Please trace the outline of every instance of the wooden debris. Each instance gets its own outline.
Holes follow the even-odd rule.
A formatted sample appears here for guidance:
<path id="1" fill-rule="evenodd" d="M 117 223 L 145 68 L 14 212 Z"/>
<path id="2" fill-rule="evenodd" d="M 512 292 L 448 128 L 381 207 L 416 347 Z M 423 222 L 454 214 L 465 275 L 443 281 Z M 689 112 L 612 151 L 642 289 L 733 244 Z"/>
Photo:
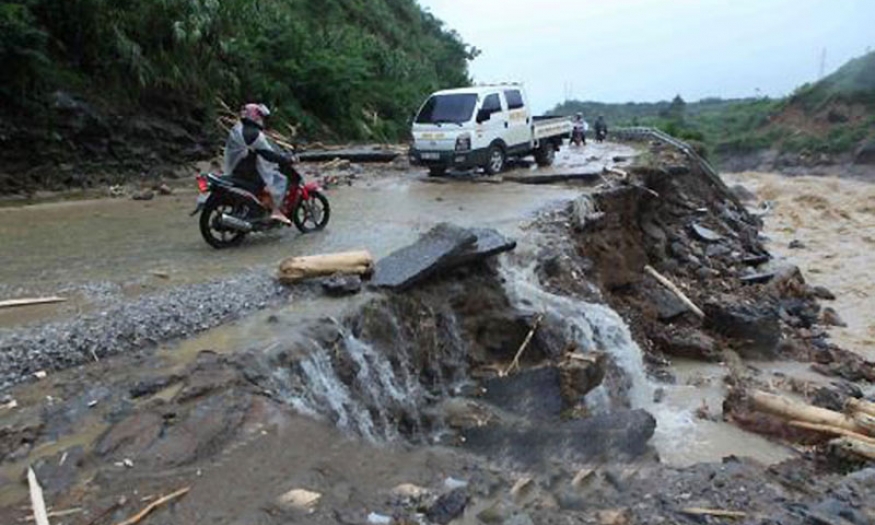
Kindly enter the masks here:
<path id="1" fill-rule="evenodd" d="M 875 403 L 870 402 L 854 398 L 849 398 L 846 402 L 845 407 L 849 412 L 865 414 L 875 417 Z"/>
<path id="2" fill-rule="evenodd" d="M 693 303 L 677 286 L 665 277 L 658 273 L 655 269 L 648 265 L 643 269 L 650 275 L 666 288 L 673 293 L 696 315 L 701 318 L 705 317 L 704 312 Z"/>
<path id="3" fill-rule="evenodd" d="M 51 511 L 47 513 L 47 518 L 60 518 L 78 514 L 82 513 L 84 510 L 78 507 L 69 509 L 57 511 Z M 34 522 L 35 520 L 34 516 L 28 516 L 27 518 L 19 521 L 21 523 Z"/>
<path id="4" fill-rule="evenodd" d="M 708 516 L 741 519 L 747 517 L 747 512 L 731 511 L 717 509 L 695 508 L 687 508 L 680 511 L 684 514 L 699 516 Z"/>
<path id="5" fill-rule="evenodd" d="M 507 376 L 512 371 L 519 368 L 519 362 L 522 355 L 530 343 L 542 321 L 544 316 L 540 314 L 536 319 L 532 327 L 517 352 L 512 362 L 503 372 L 502 376 Z"/>
<path id="6" fill-rule="evenodd" d="M 867 430 L 851 417 L 841 413 L 807 404 L 806 403 L 760 391 L 749 392 L 749 397 L 753 407 L 757 410 L 778 416 L 791 421 L 796 421 L 840 429 L 860 434 L 866 434 Z"/>
<path id="7" fill-rule="evenodd" d="M 62 297 L 52 296 L 50 297 L 28 298 L 15 299 L 0 301 L 0 309 L 5 308 L 10 308 L 34 305 L 49 304 L 64 302 L 68 299 Z"/>
<path id="8" fill-rule="evenodd" d="M 790 421 L 787 425 L 794 427 L 819 432 L 836 436 L 843 436 L 863 442 L 875 445 L 875 438 L 845 429 L 826 425 L 822 425 L 801 421 Z"/>
<path id="9" fill-rule="evenodd" d="M 844 437 L 831 441 L 830 445 L 841 451 L 849 453 L 854 456 L 869 460 L 875 460 L 875 444 L 871 441 L 864 441 L 848 437 Z"/>
<path id="10" fill-rule="evenodd" d="M 49 525 L 49 523 L 42 489 L 32 468 L 29 467 L 27 475 L 34 521 L 39 525 Z"/>
<path id="11" fill-rule="evenodd" d="M 374 261 L 370 253 L 366 251 L 356 251 L 343 253 L 291 258 L 281 261 L 278 279 L 284 283 L 295 283 L 309 278 L 330 276 L 338 274 L 347 275 L 370 275 L 374 268 Z"/>
<path id="12" fill-rule="evenodd" d="M 159 507 L 183 496 L 190 491 L 190 487 L 186 487 L 171 494 L 162 497 L 156 500 L 147 506 L 137 514 L 116 525 L 135 525 L 141 521 L 152 512 Z"/>

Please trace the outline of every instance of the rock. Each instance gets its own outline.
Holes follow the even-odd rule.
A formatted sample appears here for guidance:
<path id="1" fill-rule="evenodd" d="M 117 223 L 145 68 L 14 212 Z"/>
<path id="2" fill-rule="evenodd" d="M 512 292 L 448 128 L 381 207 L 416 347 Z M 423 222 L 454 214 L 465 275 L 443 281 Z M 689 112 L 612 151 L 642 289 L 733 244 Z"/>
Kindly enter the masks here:
<path id="1" fill-rule="evenodd" d="M 454 267 L 464 265 L 515 249 L 517 242 L 504 236 L 492 229 L 478 228 L 469 230 L 476 235 L 476 243 L 471 247 L 464 250 L 459 254 L 450 258 L 447 267 Z"/>
<path id="2" fill-rule="evenodd" d="M 136 192 L 132 194 L 131 199 L 137 201 L 148 201 L 154 199 L 155 193 L 151 190 L 142 190 Z"/>
<path id="3" fill-rule="evenodd" d="M 163 183 L 158 186 L 156 190 L 158 194 L 164 196 L 168 196 L 173 194 L 173 189 L 169 186 Z"/>
<path id="4" fill-rule="evenodd" d="M 748 266 L 759 266 L 768 262 L 771 260 L 771 256 L 767 254 L 761 255 L 749 255 L 743 258 L 741 262 Z"/>
<path id="5" fill-rule="evenodd" d="M 75 446 L 50 457 L 37 460 L 33 465 L 34 471 L 41 484 L 44 491 L 51 495 L 63 493 L 72 487 L 78 480 L 79 469 L 85 457 L 85 452 L 83 446 Z"/>
<path id="6" fill-rule="evenodd" d="M 733 194 L 742 202 L 749 202 L 756 201 L 757 197 L 754 193 L 744 186 L 740 184 L 734 184 L 730 189 Z"/>
<path id="7" fill-rule="evenodd" d="M 631 523 L 631 511 L 628 509 L 613 509 L 611 510 L 602 510 L 597 512 L 596 515 L 599 525 L 627 525 Z"/>
<path id="8" fill-rule="evenodd" d="M 821 319 L 822 324 L 827 326 L 842 327 L 847 327 L 847 323 L 843 321 L 843 320 L 836 311 L 836 310 L 830 307 L 826 307 L 823 311 Z"/>
<path id="9" fill-rule="evenodd" d="M 790 242 L 788 246 L 791 249 L 805 249 L 806 245 L 801 241 L 797 239 Z"/>
<path id="10" fill-rule="evenodd" d="M 654 337 L 656 348 L 668 355 L 686 358 L 711 361 L 720 357 L 717 345 L 713 338 L 694 328 L 682 327 L 671 327 L 665 332 Z"/>
<path id="11" fill-rule="evenodd" d="M 435 503 L 427 510 L 426 517 L 432 522 L 442 525 L 446 525 L 463 514 L 469 500 L 467 489 L 463 488 L 458 488 L 439 497 Z"/>
<path id="12" fill-rule="evenodd" d="M 563 401 L 560 383 L 560 370 L 553 365 L 544 367 L 525 369 L 517 373 L 503 377 L 498 377 L 487 380 L 483 385 L 485 390 L 483 400 L 490 403 L 503 410 L 519 416 L 538 421 L 558 418 L 565 407 Z"/>
<path id="13" fill-rule="evenodd" d="M 177 380 L 177 378 L 170 376 L 162 376 L 154 378 L 146 379 L 138 381 L 129 389 L 129 393 L 132 399 L 135 399 L 152 395 L 164 389 Z"/>
<path id="14" fill-rule="evenodd" d="M 705 304 L 704 311 L 706 315 L 705 322 L 705 327 L 718 333 L 732 340 L 736 350 L 742 357 L 765 358 L 772 358 L 776 356 L 776 349 L 781 337 L 781 331 L 778 314 L 773 310 L 762 306 L 741 304 L 728 299 L 721 301 L 710 301 Z"/>
<path id="15" fill-rule="evenodd" d="M 625 156 L 615 156 L 611 159 L 616 163 L 621 163 L 626 162 L 630 159 L 629 158 Z"/>
<path id="16" fill-rule="evenodd" d="M 359 293 L 362 288 L 362 282 L 360 276 L 356 275 L 352 275 L 348 276 L 338 275 L 323 280 L 321 283 L 323 291 L 328 295 L 334 297 L 338 297 L 352 295 Z"/>
<path id="17" fill-rule="evenodd" d="M 658 319 L 664 322 L 669 322 L 684 314 L 689 311 L 688 307 L 674 294 L 662 286 L 654 286 L 646 287 L 642 294 L 643 298 L 655 309 Z"/>
<path id="18" fill-rule="evenodd" d="M 775 276 L 775 272 L 769 272 L 767 273 L 755 273 L 741 277 L 739 280 L 744 284 L 764 284 L 770 282 Z"/>
<path id="19" fill-rule="evenodd" d="M 604 214 L 599 212 L 595 202 L 589 195 L 582 195 L 573 201 L 572 206 L 572 223 L 575 230 L 580 232 L 585 231 L 603 219 Z"/>
<path id="20" fill-rule="evenodd" d="M 315 512 L 317 506 L 322 497 L 320 493 L 302 489 L 293 489 L 279 496 L 275 501 L 275 506 L 282 511 L 287 511 L 309 514 Z"/>
<path id="21" fill-rule="evenodd" d="M 372 281 L 373 286 L 398 290 L 406 289 L 424 280 L 443 268 L 447 267 L 448 262 L 465 251 L 474 247 L 477 242 L 477 235 L 470 230 L 446 223 L 442 223 L 436 226 L 413 244 L 394 252 L 377 263 Z"/>
<path id="22" fill-rule="evenodd" d="M 607 363 L 607 356 L 603 353 L 596 353 L 584 355 L 574 353 L 568 356 L 559 366 L 560 393 L 566 407 L 576 407 L 588 393 L 600 385 L 605 378 Z"/>
<path id="23" fill-rule="evenodd" d="M 860 146 L 855 153 L 854 164 L 865 165 L 870 165 L 875 164 L 875 140 L 872 140 Z"/>
<path id="24" fill-rule="evenodd" d="M 691 226 L 691 230 L 698 239 L 705 242 L 711 243 L 720 241 L 723 237 L 716 232 L 697 223 L 693 223 Z"/>
<path id="25" fill-rule="evenodd" d="M 723 244 L 712 244 L 707 247 L 705 251 L 705 255 L 709 258 L 714 258 L 723 257 L 728 255 L 732 252 L 731 248 Z"/>
<path id="26" fill-rule="evenodd" d="M 810 293 L 816 298 L 824 300 L 832 301 L 836 300 L 836 296 L 827 288 L 822 286 L 815 286 L 809 288 Z"/>
<path id="27" fill-rule="evenodd" d="M 585 419 L 573 419 L 565 421 L 556 418 L 548 424 L 522 425 L 515 422 L 506 425 L 472 428 L 463 431 L 464 447 L 473 452 L 484 454 L 498 462 L 508 461 L 526 468 L 556 461 L 564 463 L 586 463 L 594 460 L 603 461 L 626 461 L 639 457 L 648 450 L 648 443 L 654 432 L 657 421 L 645 410 L 616 410 L 609 413 L 597 414 Z"/>

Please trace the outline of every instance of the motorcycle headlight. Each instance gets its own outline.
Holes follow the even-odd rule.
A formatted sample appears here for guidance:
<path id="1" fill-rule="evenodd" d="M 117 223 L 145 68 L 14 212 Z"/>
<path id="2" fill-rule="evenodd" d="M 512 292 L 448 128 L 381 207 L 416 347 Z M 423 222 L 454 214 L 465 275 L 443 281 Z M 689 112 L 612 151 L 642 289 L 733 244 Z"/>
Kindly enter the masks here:
<path id="1" fill-rule="evenodd" d="M 456 151 L 469 151 L 471 148 L 471 136 L 468 134 L 464 134 L 457 137 L 455 148 Z"/>

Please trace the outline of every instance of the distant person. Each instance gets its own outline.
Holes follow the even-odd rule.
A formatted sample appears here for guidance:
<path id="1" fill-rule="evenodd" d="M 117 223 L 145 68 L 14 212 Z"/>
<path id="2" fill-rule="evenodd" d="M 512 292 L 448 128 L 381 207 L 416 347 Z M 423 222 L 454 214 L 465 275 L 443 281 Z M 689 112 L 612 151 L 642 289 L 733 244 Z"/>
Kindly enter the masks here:
<path id="1" fill-rule="evenodd" d="M 271 219 L 290 225 L 289 219 L 280 211 L 288 188 L 288 179 L 280 171 L 280 167 L 291 163 L 293 159 L 275 149 L 263 133 L 266 118 L 270 115 L 269 109 L 263 104 L 250 103 L 244 106 L 240 115 L 240 121 L 230 130 L 225 147 L 224 170 L 225 176 L 232 175 L 237 178 L 254 182 L 261 181 L 270 195 Z"/>
<path id="2" fill-rule="evenodd" d="M 589 125 L 583 117 L 583 113 L 577 113 L 572 121 L 573 125 L 573 129 L 571 142 L 576 145 L 586 145 L 586 133 L 589 129 Z"/>
<path id="3" fill-rule="evenodd" d="M 607 137 L 608 129 L 606 122 L 603 116 L 599 115 L 595 123 L 595 127 L 596 139 L 599 143 L 604 141 Z"/>

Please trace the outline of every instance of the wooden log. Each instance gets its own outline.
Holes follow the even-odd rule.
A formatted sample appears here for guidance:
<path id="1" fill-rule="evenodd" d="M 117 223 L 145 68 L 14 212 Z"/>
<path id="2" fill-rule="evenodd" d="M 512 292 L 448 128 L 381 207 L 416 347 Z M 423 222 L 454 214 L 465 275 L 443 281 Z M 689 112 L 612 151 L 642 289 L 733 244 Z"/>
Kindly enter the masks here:
<path id="1" fill-rule="evenodd" d="M 699 308 L 672 282 L 660 274 L 653 268 L 648 265 L 643 269 L 661 284 L 673 293 L 696 315 L 701 318 L 705 317 L 704 312 Z"/>
<path id="2" fill-rule="evenodd" d="M 342 253 L 290 258 L 281 262 L 279 270 L 279 281 L 286 283 L 294 283 L 311 278 L 329 276 L 337 274 L 367 276 L 373 272 L 374 261 L 370 253 L 366 251 L 355 251 Z"/>
<path id="3" fill-rule="evenodd" d="M 865 441 L 858 440 L 848 437 L 844 437 L 831 441 L 829 444 L 839 450 L 844 451 L 856 456 L 870 460 L 875 460 L 875 444 Z"/>
<path id="4" fill-rule="evenodd" d="M 853 413 L 857 413 L 866 414 L 875 417 L 875 403 L 850 397 L 845 404 L 846 409 Z"/>
<path id="5" fill-rule="evenodd" d="M 867 429 L 860 425 L 852 418 L 844 414 L 830 410 L 813 406 L 806 403 L 760 391 L 754 391 L 748 394 L 754 408 L 760 411 L 776 415 L 788 420 L 797 421 L 838 428 L 861 434 L 867 434 Z"/>
<path id="6" fill-rule="evenodd" d="M 67 300 L 62 297 L 51 296 L 53 297 L 25 298 L 0 301 L 0 308 L 9 308 L 34 305 L 59 303 Z"/>
<path id="7" fill-rule="evenodd" d="M 875 438 L 845 429 L 824 425 L 815 424 L 801 421 L 790 421 L 787 425 L 797 428 L 819 432 L 836 436 L 842 436 L 869 443 L 875 446 Z"/>
<path id="8" fill-rule="evenodd" d="M 543 313 L 536 318 L 534 323 L 515 355 L 511 364 L 503 372 L 502 376 L 507 376 L 515 369 L 519 369 L 519 362 L 522 355 L 530 343 L 540 325 L 543 320 Z"/>

